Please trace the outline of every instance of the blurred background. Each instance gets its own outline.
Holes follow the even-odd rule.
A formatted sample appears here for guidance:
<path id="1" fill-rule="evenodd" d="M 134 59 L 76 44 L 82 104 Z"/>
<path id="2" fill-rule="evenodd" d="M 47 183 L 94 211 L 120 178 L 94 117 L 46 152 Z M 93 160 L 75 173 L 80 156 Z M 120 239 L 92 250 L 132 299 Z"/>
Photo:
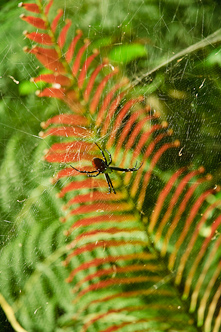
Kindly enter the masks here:
<path id="1" fill-rule="evenodd" d="M 83 30 L 85 38 L 89 38 L 92 42 L 91 48 L 99 48 L 102 57 L 109 57 L 113 65 L 120 67 L 122 75 L 129 77 L 133 85 L 133 95 L 143 94 L 153 109 L 160 112 L 162 120 L 168 121 L 168 127 L 173 129 L 174 136 L 181 141 L 182 157 L 172 161 L 181 165 L 192 163 L 196 167 L 203 165 L 208 173 L 213 175 L 215 185 L 220 183 L 221 171 L 221 34 L 220 26 L 221 18 L 221 5 L 219 0 L 123 0 L 119 1 L 101 0 L 56 0 L 51 13 L 52 18 L 58 8 L 64 8 L 64 19 L 71 18 L 73 22 L 72 31 L 74 36 L 76 29 Z M 0 232 L 1 246 L 4 246 L 11 237 L 17 234 L 12 231 L 14 222 L 22 211 L 22 203 L 30 194 L 33 189 L 51 174 L 51 165 L 42 165 L 42 157 L 44 146 L 38 134 L 41 129 L 40 123 L 57 112 L 57 108 L 66 109 L 64 105 L 57 100 L 39 99 L 35 96 L 35 91 L 41 87 L 29 82 L 30 78 L 41 74 L 41 66 L 34 57 L 23 52 L 23 47 L 33 45 L 30 41 L 25 39 L 22 33 L 25 29 L 32 31 L 31 27 L 18 17 L 26 11 L 18 7 L 18 1 L 0 1 L 0 142 L 1 146 L 0 151 Z M 168 158 L 164 161 L 166 169 L 172 162 Z M 3 312 L 1 320 L 7 326 Z M 33 213 L 38 216 L 37 208 Z"/>

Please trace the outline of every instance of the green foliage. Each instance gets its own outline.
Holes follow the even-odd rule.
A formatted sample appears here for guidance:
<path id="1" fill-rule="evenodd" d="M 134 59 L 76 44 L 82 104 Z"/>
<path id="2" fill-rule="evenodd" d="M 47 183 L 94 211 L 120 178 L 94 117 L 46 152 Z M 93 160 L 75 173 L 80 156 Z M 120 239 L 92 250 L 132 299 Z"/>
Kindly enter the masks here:
<path id="1" fill-rule="evenodd" d="M 164 331 L 218 331 L 218 305 L 213 313 L 210 305 L 215 296 L 220 280 L 219 262 L 220 258 L 219 244 L 220 228 L 219 223 L 220 209 L 218 205 L 209 211 L 207 218 L 200 229 L 193 248 L 187 247 L 196 226 L 212 204 L 216 204 L 221 195 L 213 190 L 198 211 L 192 225 L 189 218 L 201 194 L 211 187 L 211 183 L 197 187 L 196 191 L 187 199 L 188 194 L 195 182 L 205 180 L 197 175 L 193 176 L 180 194 L 175 195 L 184 178 L 177 179 L 164 199 L 160 196 L 175 172 L 177 164 L 182 166 L 192 161 L 198 166 L 202 164 L 215 175 L 214 187 L 220 179 L 220 145 L 216 143 L 220 138 L 220 79 L 218 74 L 220 70 L 219 48 L 210 47 L 210 39 L 206 40 L 203 48 L 194 53 L 190 52 L 177 62 L 169 60 L 175 52 L 179 52 L 219 28 L 218 5 L 213 1 L 202 4 L 194 1 L 141 1 L 129 2 L 125 0 L 120 2 L 66 1 L 66 14 L 94 41 L 92 47 L 101 48 L 101 55 L 95 61 L 97 65 L 101 63 L 101 58 L 109 54 L 111 59 L 126 65 L 127 74 L 143 84 L 133 87 L 126 98 L 143 94 L 153 110 L 161 111 L 161 120 L 167 121 L 181 140 L 180 153 L 168 152 L 154 168 L 142 204 L 139 196 L 145 184 L 143 177 L 151 169 L 152 155 L 142 167 L 142 178 L 138 181 L 136 176 L 111 174 L 116 189 L 119 194 L 116 198 L 106 194 L 107 186 L 101 182 L 96 191 L 96 178 L 92 185 L 82 184 L 85 179 L 84 175 L 69 174 L 59 178 L 58 174 L 72 161 L 77 166 L 89 165 L 86 156 L 88 152 L 90 161 L 96 152 L 92 148 L 79 147 L 82 139 L 75 139 L 79 146 L 73 153 L 73 160 L 64 161 L 72 151 L 65 152 L 60 163 L 57 158 L 64 152 L 61 147 L 57 153 L 53 165 L 42 160 L 44 154 L 48 157 L 53 157 L 53 143 L 73 142 L 72 137 L 54 137 L 43 139 L 39 137 L 40 123 L 58 114 L 70 114 L 69 107 L 56 100 L 39 99 L 31 94 L 37 85 L 42 91 L 50 85 L 43 82 L 29 83 L 30 77 L 40 75 L 39 64 L 32 55 L 22 55 L 22 47 L 27 43 L 21 36 L 21 22 L 17 19 L 19 11 L 10 4 L 10 14 L 5 17 L 8 7 L 1 13 L 3 43 L 1 47 L 5 58 L 0 64 L 4 76 L 1 85 L 1 148 L 0 203 L 2 245 L 0 263 L 0 290 L 21 325 L 28 331 L 105 331 L 114 323 L 120 331 L 137 331 L 141 330 Z M 103 124 L 108 121 L 108 115 L 95 132 L 93 139 L 107 144 L 112 137 L 116 137 L 108 147 L 114 156 L 114 161 L 118 166 L 124 157 L 125 166 L 130 166 L 135 148 L 141 137 L 154 125 L 161 123 L 157 118 L 147 121 L 133 141 L 132 148 L 127 148 L 130 134 L 116 151 L 129 119 L 142 105 L 143 101 L 123 118 L 117 131 L 112 133 L 112 126 L 125 101 L 122 99 L 105 135 L 99 134 Z M 91 75 L 91 70 L 78 97 L 90 124 L 88 128 L 93 131 L 97 115 L 90 114 L 90 102 L 86 103 L 82 96 Z M 149 144 L 157 139 L 158 133 L 154 133 L 145 144 L 137 157 L 140 163 Z M 190 251 L 180 282 L 179 279 L 180 260 Z M 57 192 L 62 193 L 72 183 L 80 186 L 58 199 Z M 178 248 L 176 242 L 184 232 L 188 221 L 190 225 L 189 232 Z M 144 112 L 131 126 L 131 136 L 135 126 L 143 120 Z M 183 213 L 179 215 L 182 203 L 186 198 L 187 204 Z M 107 89 L 99 102 L 100 106 L 112 83 L 108 82 Z M 99 75 L 95 83 L 93 94 L 103 76 Z M 175 264 L 170 263 L 173 252 L 177 254 Z M 206 304 L 206 312 L 199 310 L 202 301 Z M 58 130 L 62 123 L 56 123 L 49 127 Z M 197 259 L 203 252 L 203 248 L 207 249 L 197 266 Z M 195 265 L 196 271 L 192 280 L 189 274 Z M 190 294 L 184 287 L 190 279 Z M 162 228 L 163 220 L 166 215 L 170 215 Z M 56 1 L 55 6 L 63 6 L 63 2 Z M 202 282 L 197 295 L 198 279 Z M 193 294 L 199 300 L 194 306 Z M 55 9 L 51 8 L 51 19 L 55 14 Z M 84 137 L 84 141 L 91 144 L 91 140 Z M 166 245 L 168 233 L 172 237 Z M 153 70 L 156 65 L 163 65 L 157 70 Z M 69 88 L 78 91 L 75 84 Z M 67 223 L 61 224 L 61 215 Z M 209 317 L 215 317 L 210 326 Z M 146 75 L 148 70 L 153 71 L 151 75 Z M 64 25 L 60 22 L 58 31 Z M 160 150 L 158 144 L 154 153 Z M 72 127 L 80 127 L 73 122 Z M 56 181 L 50 183 L 52 176 Z M 174 226 L 176 217 L 179 222 Z M 78 254 L 83 248 L 88 249 Z M 170 210 L 171 203 L 175 208 Z"/>
<path id="2" fill-rule="evenodd" d="M 135 44 L 124 45 L 120 45 L 116 47 L 113 48 L 109 54 L 109 58 L 114 62 L 118 63 L 127 64 L 130 62 L 134 60 L 137 60 L 138 58 L 147 56 L 146 47 L 145 49 L 144 45 L 133 43 Z"/>
<path id="3" fill-rule="evenodd" d="M 19 92 L 20 96 L 23 96 L 35 93 L 38 90 L 44 89 L 46 86 L 46 84 L 45 83 L 41 81 L 42 82 L 37 82 L 37 83 L 29 81 L 22 81 L 19 85 Z M 43 70 L 39 73 L 42 74 L 46 74 L 50 72 L 47 70 Z"/>

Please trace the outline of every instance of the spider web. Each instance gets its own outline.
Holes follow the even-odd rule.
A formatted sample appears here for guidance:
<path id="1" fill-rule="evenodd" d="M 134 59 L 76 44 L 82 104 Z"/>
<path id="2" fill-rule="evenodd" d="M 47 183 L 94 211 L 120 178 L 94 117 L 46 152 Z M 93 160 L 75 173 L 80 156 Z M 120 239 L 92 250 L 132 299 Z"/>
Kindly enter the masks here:
<path id="1" fill-rule="evenodd" d="M 123 75 L 128 76 L 134 84 L 133 93 L 144 94 L 147 103 L 151 105 L 153 111 L 160 111 L 161 119 L 167 122 L 181 142 L 180 154 L 176 156 L 168 154 L 163 160 L 160 167 L 162 171 L 189 163 L 194 164 L 196 168 L 203 165 L 208 173 L 214 176 L 214 185 L 219 185 L 221 172 L 221 153 L 220 70 L 221 60 L 219 23 L 221 6 L 218 1 L 197 1 L 191 0 L 149 1 L 145 0 L 131 1 L 72 1 L 56 1 L 55 8 L 64 7 L 64 18 L 71 17 L 75 23 L 75 29 L 82 29 L 85 37 L 93 41 L 93 46 L 102 49 L 102 56 L 109 56 L 113 61 L 113 66 L 120 66 Z M 21 13 L 14 1 L 4 1 L 0 15 L 1 27 L 0 89 L 1 93 L 0 112 L 1 158 L 0 191 L 0 236 L 2 249 L 9 244 L 11 239 L 16 238 L 21 230 L 29 235 L 29 227 L 34 220 L 48 224 L 55 219 L 59 222 L 61 204 L 57 206 L 53 198 L 60 188 L 58 183 L 50 184 L 51 175 L 64 168 L 64 164 L 51 165 L 41 161 L 44 150 L 50 147 L 50 141 L 44 140 L 39 136 L 41 122 L 56 114 L 66 113 L 67 107 L 58 100 L 38 99 L 33 95 L 37 88 L 29 83 L 30 78 L 39 75 L 39 64 L 33 56 L 24 54 L 22 49 L 27 43 L 21 33 L 27 27 L 18 17 Z M 42 214 L 45 199 L 49 204 L 47 213 Z M 78 152 L 79 167 L 81 162 L 82 148 Z M 174 276 L 172 274 L 164 277 L 163 283 Z M 2 326 L 8 326 L 4 316 L 2 316 Z M 136 45 L 142 45 L 142 53 Z M 214 39 L 207 37 L 216 33 Z M 24 222 L 28 217 L 29 226 Z M 28 208 L 32 203 L 31 214 Z M 101 63 L 101 56 L 96 62 Z M 130 46 L 124 50 L 125 44 Z M 113 175 L 113 185 L 115 180 L 115 175 Z"/>

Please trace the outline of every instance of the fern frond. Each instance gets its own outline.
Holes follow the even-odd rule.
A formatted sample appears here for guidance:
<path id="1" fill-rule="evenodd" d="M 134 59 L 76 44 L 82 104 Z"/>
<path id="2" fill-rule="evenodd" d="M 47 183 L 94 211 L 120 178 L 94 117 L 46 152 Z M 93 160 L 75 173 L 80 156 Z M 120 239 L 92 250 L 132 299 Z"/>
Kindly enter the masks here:
<path id="1" fill-rule="evenodd" d="M 66 21 L 60 33 L 57 29 L 63 13 L 60 9 L 52 22 L 47 18 L 53 1 L 44 6 L 40 0 L 37 7 L 33 4 L 21 5 L 30 11 L 40 14 L 38 19 L 24 14 L 21 18 L 44 32 L 25 32 L 25 36 L 32 41 L 41 44 L 25 51 L 36 55 L 39 61 L 52 72 L 34 78 L 33 82 L 44 81 L 48 86 L 37 93 L 39 97 L 53 97 L 62 100 L 70 109 L 69 113 L 56 115 L 41 124 L 44 131 L 39 134 L 50 146 L 44 157 L 47 162 L 63 164 L 64 168 L 57 173 L 52 181 L 59 182 L 60 190 L 56 199 L 63 208 L 62 227 L 55 222 L 47 228 L 41 239 L 43 249 L 39 251 L 32 267 L 33 250 L 27 254 L 29 248 L 38 247 L 38 234 L 42 233 L 42 225 L 36 224 L 28 239 L 24 234 L 21 238 L 24 254 L 17 252 L 13 258 L 11 251 L 6 251 L 3 261 L 11 260 L 14 278 L 19 286 L 12 294 L 12 285 L 8 285 L 7 293 L 21 322 L 29 329 L 42 329 L 44 323 L 55 329 L 56 310 L 61 309 L 59 327 L 64 329 L 69 325 L 76 331 L 160 331 L 183 331 L 185 321 L 185 331 L 197 331 L 196 325 L 205 325 L 205 331 L 217 332 L 220 324 L 218 303 L 220 298 L 220 252 L 220 204 L 215 196 L 219 189 L 209 188 L 210 176 L 202 177 L 203 167 L 196 170 L 187 167 L 163 173 L 161 159 L 170 149 L 173 155 L 178 154 L 179 141 L 171 139 L 172 131 L 167 129 L 168 124 L 160 119 L 160 115 L 147 105 L 143 96 L 134 96 L 128 80 L 119 78 L 119 69 L 113 67 L 106 58 L 98 66 L 94 65 L 99 50 L 90 50 L 90 40 L 82 40 L 82 33 L 79 29 L 70 44 L 66 45 L 67 36 L 71 31 L 71 20 Z M 107 194 L 107 184 L 104 178 L 90 178 L 69 167 L 73 165 L 80 170 L 94 170 L 89 163 L 94 157 L 101 158 L 96 142 L 109 149 L 113 155 L 113 164 L 125 168 L 134 166 L 135 160 L 143 163 L 136 173 L 112 173 L 117 194 Z M 16 271 L 14 264 L 17 257 L 23 257 L 31 270 L 29 280 L 18 282 L 22 266 L 21 261 Z M 38 316 L 31 321 L 33 308 L 42 308 L 46 315 L 43 323 L 37 323 Z M 186 310 L 190 303 L 191 312 L 197 312 L 197 324 Z M 48 296 L 55 297 L 54 306 L 47 307 Z M 61 304 L 59 293 L 62 283 L 65 294 Z M 52 244 L 58 235 L 57 247 L 52 250 Z M 34 290 L 30 287 L 36 279 L 38 283 Z M 19 296 L 18 289 L 24 289 L 23 295 Z M 65 237 L 61 241 L 62 231 L 65 230 Z M 19 245 L 15 240 L 13 251 Z M 71 287 L 73 293 L 67 295 Z"/>

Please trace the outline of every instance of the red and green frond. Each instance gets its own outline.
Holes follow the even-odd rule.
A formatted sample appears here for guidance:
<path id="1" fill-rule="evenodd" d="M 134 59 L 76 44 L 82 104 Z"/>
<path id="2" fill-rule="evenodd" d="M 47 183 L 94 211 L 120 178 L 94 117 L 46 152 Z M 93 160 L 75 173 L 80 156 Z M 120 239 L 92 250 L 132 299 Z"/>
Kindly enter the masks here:
<path id="1" fill-rule="evenodd" d="M 166 122 L 161 120 L 159 113 L 151 109 L 143 96 L 134 96 L 128 79 L 121 76 L 119 71 L 105 58 L 97 65 L 99 54 L 97 49 L 92 50 L 90 41 L 84 38 L 81 30 L 74 31 L 70 20 L 65 21 L 62 29 L 58 32 L 58 24 L 62 19 L 64 13 L 60 9 L 54 19 L 49 22 L 48 15 L 53 1 L 44 6 L 40 0 L 36 4 L 23 4 L 19 5 L 37 16 L 22 15 L 21 18 L 39 30 L 23 33 L 35 46 L 25 48 L 26 52 L 33 54 L 49 72 L 31 79 L 35 82 L 42 81 L 46 83 L 46 87 L 37 93 L 38 97 L 57 97 L 69 107 L 69 112 L 57 114 L 41 124 L 43 131 L 39 134 L 51 144 L 44 157 L 47 162 L 61 164 L 63 168 L 52 178 L 54 183 L 59 181 L 61 189 L 56 199 L 63 199 L 63 216 L 60 221 L 67 224 L 65 235 L 68 240 L 68 252 L 63 264 L 70 272 L 66 282 L 70 284 L 73 294 L 73 320 L 76 324 L 76 331 L 126 331 L 128 327 L 131 331 L 168 330 L 176 325 L 178 331 L 183 331 L 183 321 L 186 322 L 186 331 L 195 331 L 181 299 L 177 300 L 177 286 L 181 287 L 183 299 L 187 299 L 191 312 L 196 312 L 199 325 L 206 324 L 206 332 L 218 331 L 220 311 L 214 309 L 220 301 L 220 252 L 220 202 L 215 200 L 215 195 L 219 188 L 211 188 L 211 178 L 203 174 L 203 167 L 196 170 L 186 167 L 166 173 L 165 178 L 160 165 L 164 156 L 169 153 L 178 157 L 180 142 L 173 138 L 173 133 Z M 107 149 L 112 154 L 113 166 L 129 168 L 142 165 L 137 172 L 118 173 L 114 171 L 110 174 L 116 193 L 108 194 L 108 186 L 103 174 L 93 178 L 70 167 L 72 166 L 82 171 L 93 171 L 92 158 L 103 158 L 100 151 L 95 143 L 99 143 L 108 159 Z M 162 189 L 154 188 L 153 182 L 156 177 Z M 68 46 L 66 41 L 68 34 L 73 36 Z"/>

